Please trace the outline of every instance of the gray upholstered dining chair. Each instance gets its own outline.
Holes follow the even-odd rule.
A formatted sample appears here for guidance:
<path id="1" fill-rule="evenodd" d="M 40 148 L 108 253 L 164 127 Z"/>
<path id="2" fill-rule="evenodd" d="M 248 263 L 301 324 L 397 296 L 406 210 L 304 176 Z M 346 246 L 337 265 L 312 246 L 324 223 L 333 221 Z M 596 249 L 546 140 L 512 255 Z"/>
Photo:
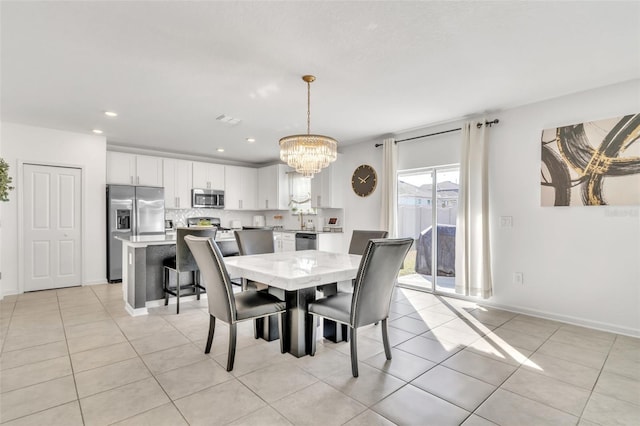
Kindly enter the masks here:
<path id="1" fill-rule="evenodd" d="M 208 296 L 207 300 L 210 318 L 208 337 L 204 353 L 210 353 L 214 335 L 216 319 L 223 321 L 229 325 L 229 341 L 227 363 L 227 371 L 231 371 L 234 364 L 238 322 L 280 314 L 279 328 L 280 336 L 284 336 L 285 313 L 286 306 L 284 302 L 273 295 L 263 292 L 249 290 L 238 293 L 234 295 L 228 273 L 225 266 L 223 256 L 214 240 L 199 237 L 187 236 L 185 240 L 190 249 L 197 263 L 206 286 Z M 285 353 L 285 338 L 280 338 L 281 353 Z"/>
<path id="2" fill-rule="evenodd" d="M 311 355 L 315 355 L 316 343 L 316 337 L 315 316 L 326 318 L 348 326 L 351 333 L 350 344 L 352 371 L 353 377 L 358 377 L 357 342 L 357 328 L 381 321 L 382 336 L 386 358 L 391 360 L 391 352 L 388 338 L 387 323 L 392 294 L 401 265 L 413 242 L 411 238 L 401 239 L 375 239 L 369 240 L 362 258 L 356 278 L 353 294 L 342 292 L 320 299 L 308 305 L 308 313 L 311 317 L 307 322 L 310 328 L 311 348 Z"/>
<path id="3" fill-rule="evenodd" d="M 176 314 L 179 314 L 180 306 L 180 297 L 195 294 L 198 300 L 200 299 L 200 290 L 206 290 L 199 281 L 199 276 L 197 264 L 184 240 L 184 236 L 191 235 L 215 239 L 217 229 L 209 227 L 192 227 L 188 228 L 178 228 L 176 232 L 176 256 L 163 260 L 163 289 L 165 297 L 165 307 L 168 303 L 170 294 L 176 297 Z M 190 272 L 192 276 L 191 282 L 187 284 L 181 283 L 181 277 L 185 272 Z M 172 286 L 170 282 L 170 271 L 175 272 L 176 285 Z M 180 293 L 184 290 L 189 290 L 189 293 Z"/>
<path id="4" fill-rule="evenodd" d="M 257 229 L 253 229 L 251 230 L 236 230 L 234 233 L 240 255 L 247 255 L 271 253 L 275 252 L 273 230 Z M 242 284 L 243 291 L 249 288 L 255 288 L 262 291 L 268 287 L 264 284 L 242 279 L 243 286 Z"/>
<path id="5" fill-rule="evenodd" d="M 381 230 L 353 230 L 348 253 L 358 255 L 363 255 L 367 246 L 368 241 L 371 239 L 387 238 L 389 232 Z M 317 287 L 317 290 L 322 291 L 325 297 L 337 293 L 338 290 L 337 283 L 332 283 L 323 285 Z"/>
<path id="6" fill-rule="evenodd" d="M 387 238 L 389 232 L 382 230 L 353 230 L 349 248 L 348 253 L 353 254 L 363 255 L 367 246 L 367 244 L 370 239 L 374 239 Z"/>

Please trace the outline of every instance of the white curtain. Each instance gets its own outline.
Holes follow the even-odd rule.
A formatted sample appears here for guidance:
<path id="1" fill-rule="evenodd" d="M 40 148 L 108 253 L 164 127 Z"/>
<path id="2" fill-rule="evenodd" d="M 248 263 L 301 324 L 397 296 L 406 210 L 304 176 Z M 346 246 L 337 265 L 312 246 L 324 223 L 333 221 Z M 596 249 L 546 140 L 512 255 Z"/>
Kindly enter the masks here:
<path id="1" fill-rule="evenodd" d="M 396 216 L 397 184 L 396 180 L 397 168 L 397 147 L 394 139 L 390 138 L 383 140 L 383 160 L 381 182 L 382 199 L 381 204 L 380 226 L 382 230 L 388 230 L 390 239 L 397 235 L 396 228 L 397 217 Z"/>
<path id="2" fill-rule="evenodd" d="M 484 125 L 485 119 L 467 122 L 462 127 L 462 138 L 460 172 L 459 207 L 458 211 L 456 237 L 456 293 L 476 297 L 487 298 L 492 295 L 492 281 L 489 230 L 488 181 L 488 135 L 489 129 Z"/>

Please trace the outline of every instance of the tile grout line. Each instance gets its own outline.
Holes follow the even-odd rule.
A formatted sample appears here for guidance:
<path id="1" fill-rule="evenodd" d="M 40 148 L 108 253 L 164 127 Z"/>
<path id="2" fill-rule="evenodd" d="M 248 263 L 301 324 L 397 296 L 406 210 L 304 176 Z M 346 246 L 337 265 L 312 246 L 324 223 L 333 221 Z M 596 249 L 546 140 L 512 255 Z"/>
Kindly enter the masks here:
<path id="1" fill-rule="evenodd" d="M 151 376 L 162 391 L 167 397 L 176 410 L 184 420 L 187 425 L 189 424 L 188 420 L 184 416 L 181 410 L 180 411 L 174 401 L 167 392 L 161 384 L 155 375 L 144 360 L 142 356 L 131 342 L 131 341 L 127 335 L 122 329 L 119 323 L 114 319 L 114 322 L 118 328 L 125 338 L 127 342 L 131 347 L 145 367 Z M 186 338 L 174 325 L 162 318 L 162 320 L 173 328 L 181 334 Z M 148 412 L 157 408 L 165 404 L 163 404 L 154 407 L 144 412 Z M 127 418 L 128 419 L 137 416 L 143 413 L 136 413 L 136 414 Z M 121 419 L 120 422 L 127 419 Z M 109 313 L 112 318 L 114 317 Z M 187 340 L 191 341 L 187 337 Z"/>

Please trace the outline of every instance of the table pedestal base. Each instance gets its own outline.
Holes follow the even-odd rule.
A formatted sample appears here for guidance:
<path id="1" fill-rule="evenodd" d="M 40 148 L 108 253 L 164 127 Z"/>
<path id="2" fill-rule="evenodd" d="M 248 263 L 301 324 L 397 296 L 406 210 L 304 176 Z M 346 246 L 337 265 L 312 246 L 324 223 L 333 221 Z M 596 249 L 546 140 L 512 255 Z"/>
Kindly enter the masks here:
<path id="1" fill-rule="evenodd" d="M 294 291 L 285 291 L 285 297 L 287 312 L 287 322 L 286 327 L 288 339 L 285 342 L 285 348 L 287 348 L 288 352 L 297 357 L 301 357 L 310 354 L 311 347 L 310 336 L 311 333 L 305 333 L 309 326 L 309 321 L 307 311 L 308 303 L 315 301 L 315 288 L 308 288 Z"/>

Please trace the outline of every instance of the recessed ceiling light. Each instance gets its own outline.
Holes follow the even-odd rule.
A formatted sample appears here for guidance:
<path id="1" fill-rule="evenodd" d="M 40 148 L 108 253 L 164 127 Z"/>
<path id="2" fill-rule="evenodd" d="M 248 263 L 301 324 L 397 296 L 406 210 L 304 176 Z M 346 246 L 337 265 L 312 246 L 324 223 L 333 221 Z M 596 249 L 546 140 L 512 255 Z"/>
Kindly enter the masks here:
<path id="1" fill-rule="evenodd" d="M 256 139 L 254 138 L 247 138 L 246 141 L 250 143 L 252 143 L 256 141 Z"/>
<path id="2" fill-rule="evenodd" d="M 91 130 L 94 132 L 92 133 L 98 134 L 102 134 L 103 132 L 102 130 L 96 129 Z"/>
<path id="3" fill-rule="evenodd" d="M 224 152 L 225 151 L 224 148 L 219 148 L 218 147 L 217 152 Z"/>
<path id="4" fill-rule="evenodd" d="M 115 112 L 111 111 L 105 111 L 104 114 L 109 117 L 116 117 L 119 115 Z"/>

